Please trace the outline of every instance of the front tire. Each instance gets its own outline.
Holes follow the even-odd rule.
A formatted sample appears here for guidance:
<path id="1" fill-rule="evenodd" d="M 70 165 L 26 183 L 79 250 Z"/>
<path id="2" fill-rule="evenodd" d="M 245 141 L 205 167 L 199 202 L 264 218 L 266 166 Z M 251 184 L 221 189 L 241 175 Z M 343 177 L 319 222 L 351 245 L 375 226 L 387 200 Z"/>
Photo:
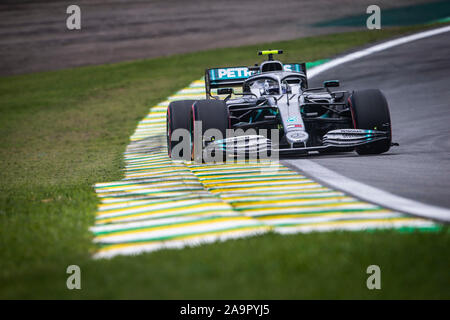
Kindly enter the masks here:
<path id="1" fill-rule="evenodd" d="M 388 139 L 384 139 L 379 141 L 356 147 L 356 151 L 359 155 L 374 154 L 379 154 L 389 151 L 391 144 L 391 123 L 388 105 L 385 97 L 379 89 L 369 89 L 368 90 L 354 91 L 350 99 L 350 108 L 355 129 L 363 129 L 384 131 L 388 133 Z"/>
<path id="2" fill-rule="evenodd" d="M 203 150 L 203 139 L 206 138 L 209 140 L 217 140 L 218 138 L 222 139 L 226 138 L 226 129 L 230 127 L 228 108 L 225 102 L 221 100 L 206 100 L 201 100 L 197 101 L 192 105 L 191 116 L 191 134 L 193 139 L 196 128 L 201 122 L 201 133 L 202 141 L 192 141 L 192 148 L 191 152 L 193 159 L 199 160 L 202 150 L 197 156 L 195 148 L 199 148 L 198 144 L 200 143 L 200 149 Z M 216 129 L 218 134 L 220 133 L 221 137 L 219 136 L 205 137 L 205 132 L 210 129 Z"/>
<path id="3" fill-rule="evenodd" d="M 190 117 L 192 105 L 197 101 L 194 100 L 182 100 L 171 102 L 168 107 L 166 117 L 166 129 L 167 143 L 168 153 L 169 157 L 172 157 L 172 151 L 176 145 L 182 141 L 171 141 L 172 133 L 177 129 L 184 129 L 188 131 L 190 130 Z M 179 154 L 175 156 L 181 159 L 186 157 L 183 154 L 183 149 Z M 192 155 L 187 155 L 187 158 L 190 159 Z"/>

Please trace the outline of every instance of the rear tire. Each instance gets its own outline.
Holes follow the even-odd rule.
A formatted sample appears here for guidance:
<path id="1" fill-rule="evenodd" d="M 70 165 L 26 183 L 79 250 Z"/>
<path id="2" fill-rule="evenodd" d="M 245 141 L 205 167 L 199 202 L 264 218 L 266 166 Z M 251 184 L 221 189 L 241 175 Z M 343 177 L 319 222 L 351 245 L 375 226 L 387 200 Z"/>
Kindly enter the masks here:
<path id="1" fill-rule="evenodd" d="M 201 100 L 197 101 L 192 105 L 191 116 L 191 134 L 192 138 L 195 131 L 196 122 L 201 122 L 202 126 L 202 139 L 205 133 L 208 129 L 215 129 L 219 130 L 222 136 L 221 139 L 224 139 L 226 136 L 226 129 L 228 129 L 230 124 L 229 121 L 229 115 L 227 106 L 225 102 L 221 100 L 211 100 Z M 192 143 L 192 148 L 191 153 L 194 158 L 195 156 L 195 143 Z M 219 137 L 213 137 L 214 141 Z"/>
<path id="2" fill-rule="evenodd" d="M 350 107 L 352 115 L 353 124 L 356 129 L 364 129 L 384 131 L 388 133 L 388 138 L 380 141 L 356 147 L 356 151 L 359 155 L 374 154 L 379 154 L 389 151 L 391 144 L 391 123 L 388 105 L 385 97 L 379 89 L 369 89 L 368 90 L 354 91 L 350 99 Z"/>
<path id="3" fill-rule="evenodd" d="M 171 137 L 173 132 L 177 129 L 181 129 L 190 130 L 190 117 L 192 105 L 197 101 L 193 100 L 181 100 L 179 101 L 174 101 L 170 103 L 167 110 L 166 125 L 166 129 L 167 143 L 168 153 L 169 157 L 172 157 L 172 151 L 175 146 L 182 141 L 171 141 Z M 183 149 L 177 157 L 181 157 L 179 159 L 185 158 L 183 154 Z M 192 155 L 188 155 L 187 159 L 190 159 Z"/>

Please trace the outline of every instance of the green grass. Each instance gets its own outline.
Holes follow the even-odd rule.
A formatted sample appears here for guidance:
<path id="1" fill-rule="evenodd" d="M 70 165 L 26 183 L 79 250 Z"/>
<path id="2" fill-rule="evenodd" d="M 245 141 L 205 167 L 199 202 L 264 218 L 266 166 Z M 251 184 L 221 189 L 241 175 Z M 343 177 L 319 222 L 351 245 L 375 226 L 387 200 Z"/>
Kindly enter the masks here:
<path id="1" fill-rule="evenodd" d="M 220 49 L 140 61 L 0 78 L 0 298 L 291 298 L 450 298 L 448 270 L 450 266 L 449 256 L 450 234 L 447 229 L 434 233 L 400 233 L 389 231 L 366 233 L 331 233 L 287 236 L 270 235 L 209 245 L 185 250 L 169 250 L 133 257 L 119 257 L 109 260 L 92 260 L 91 255 L 95 248 L 88 228 L 93 224 L 97 202 L 92 183 L 121 179 L 122 154 L 137 123 L 148 112 L 148 108 L 203 75 L 203 68 L 220 65 L 245 65 L 259 61 L 255 51 L 264 48 L 282 48 L 288 53 L 282 59 L 288 61 L 311 61 L 329 57 L 362 45 L 422 28 L 418 26 L 340 34 L 229 49 Z M 374 292 L 365 288 L 366 266 L 377 263 L 382 269 L 382 290 Z M 66 267 L 71 264 L 78 264 L 82 271 L 82 291 L 66 290 Z"/>

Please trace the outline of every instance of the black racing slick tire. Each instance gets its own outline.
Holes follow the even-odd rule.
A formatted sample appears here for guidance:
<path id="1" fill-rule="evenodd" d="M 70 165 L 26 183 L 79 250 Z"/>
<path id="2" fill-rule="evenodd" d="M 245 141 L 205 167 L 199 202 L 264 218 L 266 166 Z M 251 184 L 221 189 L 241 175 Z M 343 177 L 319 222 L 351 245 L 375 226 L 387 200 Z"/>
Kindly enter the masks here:
<path id="1" fill-rule="evenodd" d="M 230 128 L 230 123 L 228 109 L 226 103 L 221 100 L 215 100 L 210 99 L 206 100 L 201 100 L 197 101 L 192 105 L 191 116 L 191 133 L 197 132 L 196 126 L 201 125 L 202 143 L 205 138 L 206 144 L 212 140 L 223 139 L 226 137 L 226 129 Z M 221 136 L 215 136 L 205 137 L 205 132 L 210 129 L 217 129 Z M 198 146 L 198 142 L 193 141 L 192 145 L 192 149 L 191 153 L 194 158 L 196 154 L 195 149 Z M 200 147 L 203 149 L 203 142 Z"/>
<path id="2" fill-rule="evenodd" d="M 353 124 L 356 129 L 364 129 L 384 131 L 388 133 L 388 139 L 383 140 L 360 146 L 356 148 L 356 152 L 360 155 L 373 154 L 379 154 L 389 151 L 391 144 L 391 122 L 388 104 L 385 97 L 379 89 L 369 89 L 367 90 L 354 91 L 350 99 L 350 106 Z"/>
<path id="3" fill-rule="evenodd" d="M 190 117 L 192 106 L 196 101 L 194 100 L 182 100 L 178 101 L 174 101 L 170 103 L 167 110 L 166 127 L 167 145 L 169 158 L 173 156 L 172 151 L 176 145 L 182 141 L 182 138 L 178 141 L 171 141 L 172 136 L 173 132 L 177 129 L 184 129 L 188 131 L 190 130 Z M 174 156 L 179 159 L 183 159 L 185 158 L 190 159 L 192 155 L 183 155 L 183 149 L 179 154 Z M 190 136 L 189 138 L 189 144 L 190 142 Z"/>

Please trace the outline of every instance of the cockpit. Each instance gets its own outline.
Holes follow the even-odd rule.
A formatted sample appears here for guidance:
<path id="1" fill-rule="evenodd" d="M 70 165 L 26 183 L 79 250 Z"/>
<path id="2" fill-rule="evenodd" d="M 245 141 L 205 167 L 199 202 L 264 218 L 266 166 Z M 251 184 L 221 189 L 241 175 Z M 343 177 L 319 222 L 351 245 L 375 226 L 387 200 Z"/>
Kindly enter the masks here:
<path id="1" fill-rule="evenodd" d="M 248 92 L 253 94 L 259 97 L 267 95 L 279 95 L 288 93 L 291 94 L 300 94 L 302 90 L 302 85 L 303 81 L 302 77 L 290 74 L 284 77 L 259 77 L 247 80 L 244 84 L 243 88 L 244 92 Z"/>
<path id="2" fill-rule="evenodd" d="M 252 81 L 248 81 L 246 84 L 249 90 L 245 90 L 248 92 L 249 91 L 259 97 L 259 96 L 268 95 L 279 95 L 280 93 L 280 89 L 279 82 L 275 79 L 267 77 L 268 78 L 258 78 Z"/>

